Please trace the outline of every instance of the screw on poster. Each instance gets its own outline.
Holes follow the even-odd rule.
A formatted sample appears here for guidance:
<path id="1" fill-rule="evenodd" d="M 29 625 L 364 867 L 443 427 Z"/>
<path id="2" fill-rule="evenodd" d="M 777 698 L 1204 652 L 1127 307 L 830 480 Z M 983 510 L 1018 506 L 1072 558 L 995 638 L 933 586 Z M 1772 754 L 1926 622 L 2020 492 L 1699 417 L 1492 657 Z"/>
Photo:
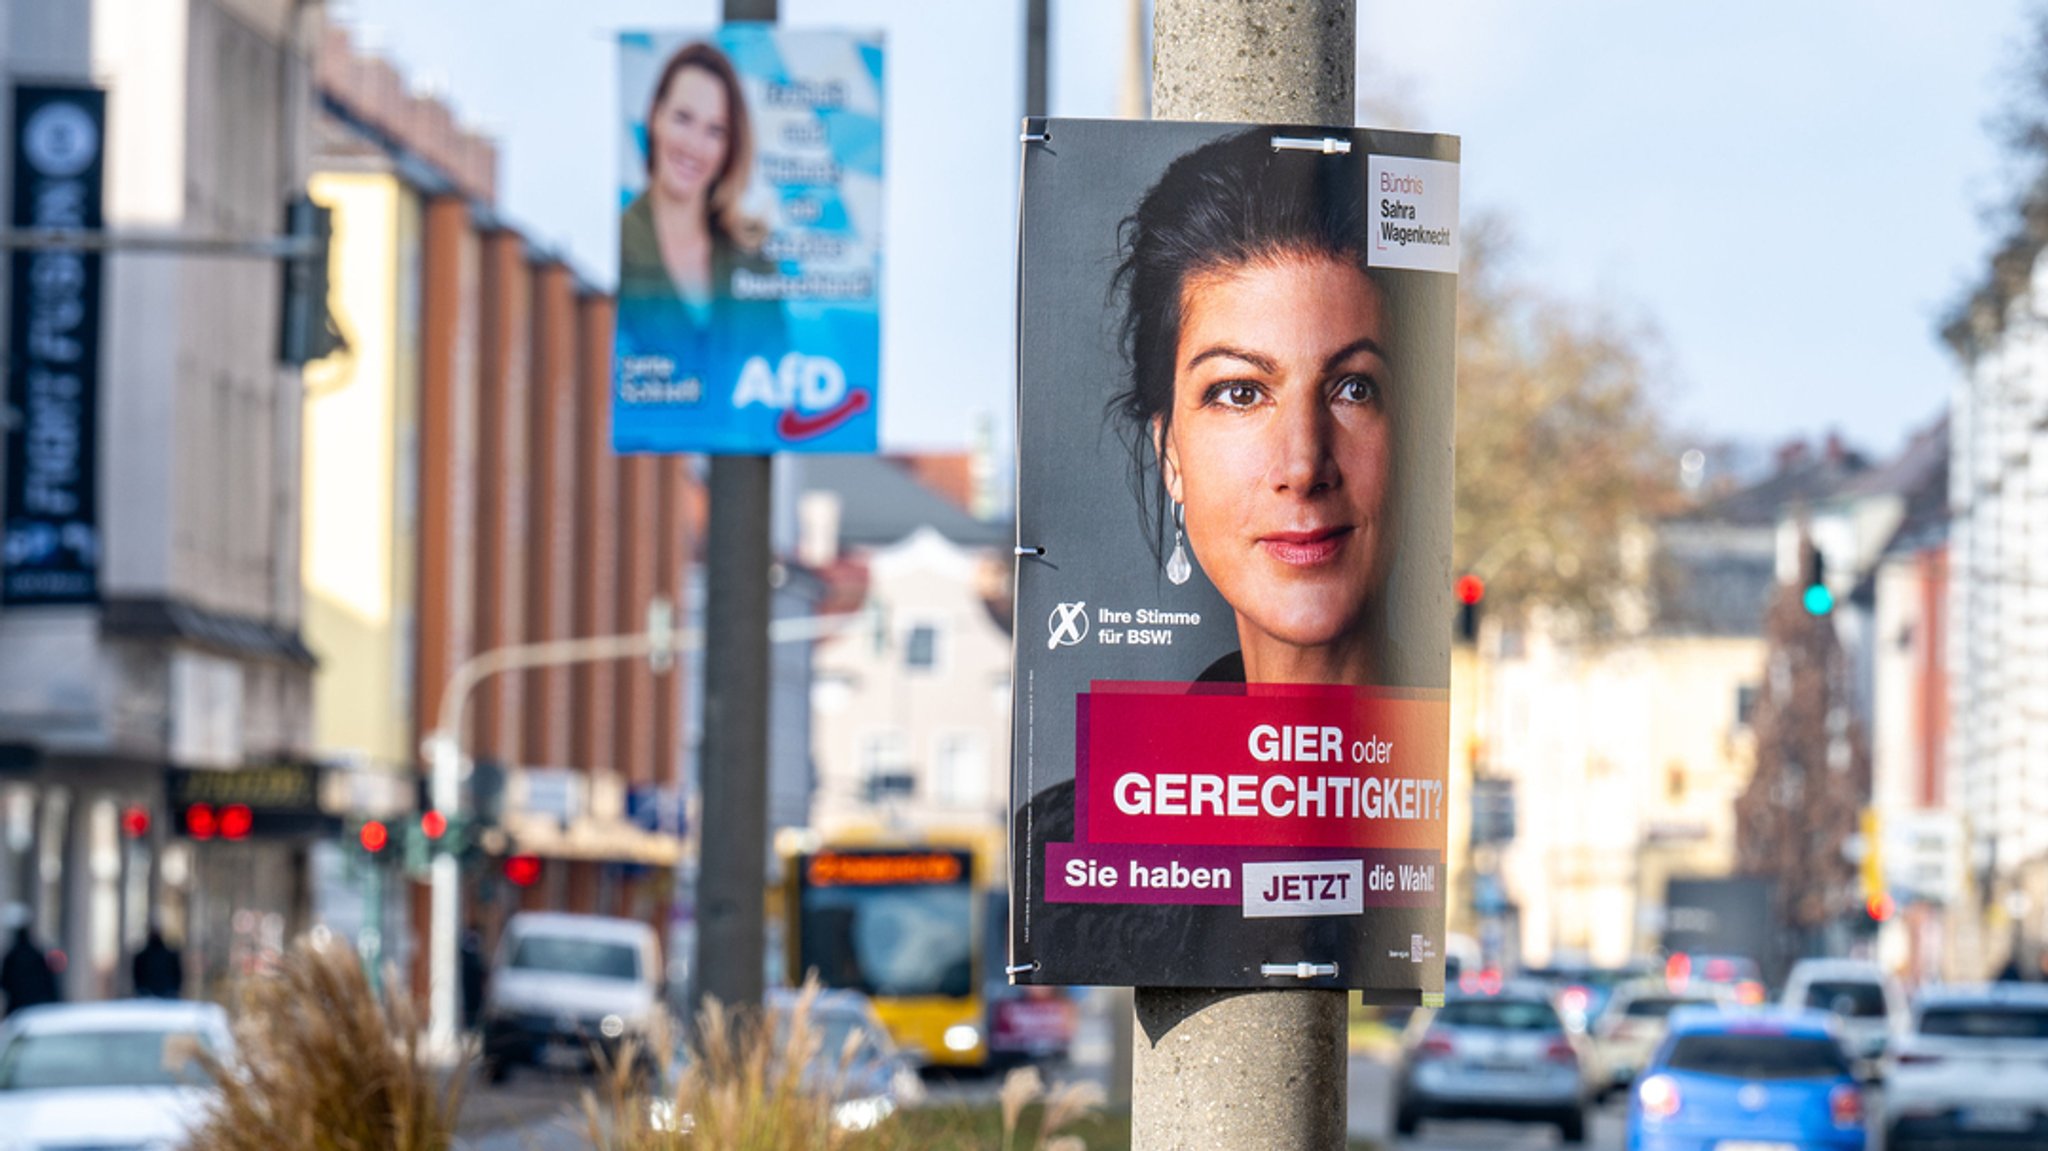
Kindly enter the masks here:
<path id="1" fill-rule="evenodd" d="M 699 34 L 631 32 L 620 35 L 619 285 L 612 386 L 613 444 L 618 452 L 769 453 L 779 451 L 872 452 L 876 448 L 880 337 L 880 244 L 883 177 L 883 46 L 880 34 L 784 28 L 766 24 L 733 24 Z"/>
<path id="2" fill-rule="evenodd" d="M 1020 241 L 1018 508 L 1011 972 L 1018 983 L 1360 989 L 1374 1002 L 1419 1004 L 1441 996 L 1444 975 L 1453 371 L 1458 231 L 1456 138 L 1367 129 L 1056 120 L 1026 123 Z"/>

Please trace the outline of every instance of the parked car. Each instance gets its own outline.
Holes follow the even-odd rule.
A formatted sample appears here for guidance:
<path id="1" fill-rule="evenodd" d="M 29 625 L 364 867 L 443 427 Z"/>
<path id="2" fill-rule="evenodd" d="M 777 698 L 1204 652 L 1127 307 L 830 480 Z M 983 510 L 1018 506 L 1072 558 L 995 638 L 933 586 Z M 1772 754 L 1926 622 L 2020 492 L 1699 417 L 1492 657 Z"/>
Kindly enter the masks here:
<path id="1" fill-rule="evenodd" d="M 2048 1147 L 2048 986 L 2004 983 L 1981 987 L 1924 990 L 1912 1010 L 1909 1025 L 1894 1047 L 1885 1091 L 1884 1123 L 1889 1151 L 1912 1151 L 1916 1148 Z"/>
<path id="2" fill-rule="evenodd" d="M 59 1004 L 26 1009 L 11 1016 L 0 1030 L 0 1147 L 150 1148 L 179 1146 L 202 1123 L 216 1090 L 206 1070 L 206 1055 L 224 1063 L 232 1059 L 233 1045 L 225 1013 L 217 1005 L 160 1000 L 138 1000 L 83 1004 Z"/>
<path id="3" fill-rule="evenodd" d="M 1436 1011 L 1417 1011 L 1407 1031 L 1395 1104 L 1395 1131 L 1404 1136 L 1414 1134 L 1423 1120 L 1457 1118 L 1501 1119 L 1555 1124 L 1568 1144 L 1584 1142 L 1591 1087 L 1580 1040 L 1566 1027 L 1543 987 L 1508 985 L 1495 994 L 1457 995 Z"/>
<path id="4" fill-rule="evenodd" d="M 1665 1038 L 1669 1016 L 1677 1009 L 1687 1007 L 1715 1008 L 1733 1000 L 1728 990 L 1717 985 L 1695 984 L 1674 991 L 1661 979 L 1642 979 L 1619 986 L 1592 1027 L 1592 1038 L 1604 1080 L 1601 1085 L 1601 1096 L 1629 1088 Z"/>
<path id="5" fill-rule="evenodd" d="M 913 1060 L 896 1046 L 867 996 L 848 990 L 814 991 L 806 1017 L 812 1043 L 798 1080 L 805 1090 L 830 1096 L 832 1124 L 844 1131 L 862 1131 L 876 1126 L 902 1106 L 922 1099 L 923 1085 Z M 651 1103 L 650 1121 L 659 1130 L 688 1131 L 688 1117 L 677 1110 L 679 1084 L 691 1064 L 689 1047 L 679 1043 L 669 1067 L 668 1090 Z M 802 993 L 788 988 L 769 989 L 765 1002 L 775 1027 L 773 1047 L 777 1059 L 785 1058 L 794 1044 L 795 1019 Z"/>
<path id="6" fill-rule="evenodd" d="M 1769 1010 L 1745 1014 L 1689 1008 L 1672 1013 L 1668 1034 L 1633 1089 L 1626 1136 L 1629 1151 L 1731 1151 L 1863 1151 L 1866 1142 L 1864 1098 L 1831 1016 L 1822 1013 Z"/>
<path id="7" fill-rule="evenodd" d="M 1801 960 L 1791 969 L 1780 1002 L 1787 1009 L 1808 1009 L 1829 1012 L 1837 1018 L 1844 1040 L 1864 1079 L 1882 1078 L 1882 1059 L 1894 1036 L 1906 1025 L 1907 1005 L 1901 989 L 1876 964 L 1861 960 L 1816 958 Z"/>
<path id="8" fill-rule="evenodd" d="M 588 915 L 530 912 L 513 915 L 505 928 L 487 986 L 482 1017 L 484 1072 L 491 1082 L 502 1082 L 514 1066 L 524 1064 L 581 1067 L 600 1057 L 611 1058 L 628 1038 L 655 1041 L 666 1020 L 662 965 L 655 930 L 641 921 Z"/>

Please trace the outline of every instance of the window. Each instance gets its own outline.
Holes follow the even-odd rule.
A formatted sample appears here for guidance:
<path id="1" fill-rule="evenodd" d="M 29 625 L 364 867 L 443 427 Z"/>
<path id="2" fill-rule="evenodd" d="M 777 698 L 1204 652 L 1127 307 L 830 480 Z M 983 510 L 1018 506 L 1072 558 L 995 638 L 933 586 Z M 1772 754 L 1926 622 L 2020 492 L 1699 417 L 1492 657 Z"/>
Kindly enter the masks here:
<path id="1" fill-rule="evenodd" d="M 870 803 L 892 797 L 908 797 L 916 792 L 915 780 L 910 770 L 908 742 L 901 731 L 890 729 L 868 732 L 860 738 L 859 763 L 866 797 Z"/>
<path id="2" fill-rule="evenodd" d="M 1752 684 L 1746 684 L 1737 686 L 1736 697 L 1736 725 L 1748 727 L 1752 722 L 1755 705 L 1758 697 L 1758 687 Z"/>
<path id="3" fill-rule="evenodd" d="M 1675 1070 L 1753 1080 L 1832 1079 L 1848 1075 L 1849 1066 L 1838 1044 L 1830 1038 L 1786 1035 L 1697 1033 L 1680 1036 L 1670 1049 L 1665 1065 Z"/>
<path id="4" fill-rule="evenodd" d="M 639 976 L 637 951 L 630 944 L 548 935 L 529 935 L 517 941 L 509 966 L 515 969 L 562 973 L 603 980 L 633 980 Z"/>
<path id="5" fill-rule="evenodd" d="M 2048 1010 L 2008 1004 L 1983 1003 L 1930 1007 L 1924 1013 L 1918 1026 L 1922 1035 L 1976 1039 L 2012 1039 L 2029 1040 L 2048 1039 Z"/>
<path id="6" fill-rule="evenodd" d="M 935 738 L 933 763 L 934 789 L 941 802 L 954 807 L 978 807 L 988 801 L 989 763 L 982 733 L 970 731 L 940 732 Z"/>
<path id="7" fill-rule="evenodd" d="M 1445 1026 L 1521 1032 L 1555 1032 L 1564 1029 L 1560 1018 L 1547 1003 L 1502 998 L 1454 1001 L 1438 1011 L 1434 1022 Z"/>
<path id="8" fill-rule="evenodd" d="M 1887 1014 L 1882 988 L 1873 983 L 1862 981 L 1823 981 L 1811 984 L 1806 991 L 1805 1004 L 1808 1008 L 1827 1011 L 1844 1018 L 1881 1018 Z"/>
<path id="9" fill-rule="evenodd" d="M 110 1030 L 106 1031 L 58 1031 L 25 1035 L 17 1039 L 0 1058 L 0 1090 L 199 1086 L 207 1082 L 201 1057 L 207 1046 L 197 1035 L 187 1032 L 144 1030 Z"/>
<path id="10" fill-rule="evenodd" d="M 941 635 L 938 627 L 930 623 L 920 623 L 910 628 L 906 636 L 904 648 L 905 667 L 919 671 L 932 671 L 937 667 L 940 656 L 939 650 Z"/>

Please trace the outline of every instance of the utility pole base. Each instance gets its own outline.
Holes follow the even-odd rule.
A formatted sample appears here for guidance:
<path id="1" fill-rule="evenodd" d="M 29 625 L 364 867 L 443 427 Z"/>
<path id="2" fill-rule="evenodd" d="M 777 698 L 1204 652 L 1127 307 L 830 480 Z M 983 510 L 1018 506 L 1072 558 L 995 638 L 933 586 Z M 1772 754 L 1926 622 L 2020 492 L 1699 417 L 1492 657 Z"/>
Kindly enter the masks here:
<path id="1" fill-rule="evenodd" d="M 1132 1151 L 1266 1151 L 1283 1147 L 1297 1151 L 1341 1150 L 1346 1144 L 1347 993 L 1327 990 L 1239 991 L 1140 989 L 1135 993 L 1136 1045 L 1133 1066 Z"/>

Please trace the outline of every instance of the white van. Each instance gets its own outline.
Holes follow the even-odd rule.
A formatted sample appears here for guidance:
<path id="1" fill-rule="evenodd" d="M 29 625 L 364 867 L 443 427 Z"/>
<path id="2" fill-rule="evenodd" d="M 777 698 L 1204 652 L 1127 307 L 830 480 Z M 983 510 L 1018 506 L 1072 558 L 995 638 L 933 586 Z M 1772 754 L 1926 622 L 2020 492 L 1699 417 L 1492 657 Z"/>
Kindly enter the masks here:
<path id="1" fill-rule="evenodd" d="M 515 1064 L 582 1065 L 601 1054 L 609 1059 L 627 1038 L 647 1039 L 657 1034 L 665 1020 L 663 970 L 656 933 L 648 924 L 636 920 L 576 914 L 530 912 L 513 915 L 502 936 L 485 995 L 482 1021 L 485 1077 L 500 1083 Z"/>
<path id="2" fill-rule="evenodd" d="M 1814 958 L 1797 961 L 1789 975 L 1780 1001 L 1784 1007 L 1794 1010 L 1814 1010 L 1832 1013 L 1838 1020 L 1846 1050 L 1867 1079 L 1881 1076 L 1882 1058 L 1896 1036 L 1902 1032 L 1907 1018 L 1907 1001 L 1895 981 L 1873 962 L 1848 959 Z"/>

